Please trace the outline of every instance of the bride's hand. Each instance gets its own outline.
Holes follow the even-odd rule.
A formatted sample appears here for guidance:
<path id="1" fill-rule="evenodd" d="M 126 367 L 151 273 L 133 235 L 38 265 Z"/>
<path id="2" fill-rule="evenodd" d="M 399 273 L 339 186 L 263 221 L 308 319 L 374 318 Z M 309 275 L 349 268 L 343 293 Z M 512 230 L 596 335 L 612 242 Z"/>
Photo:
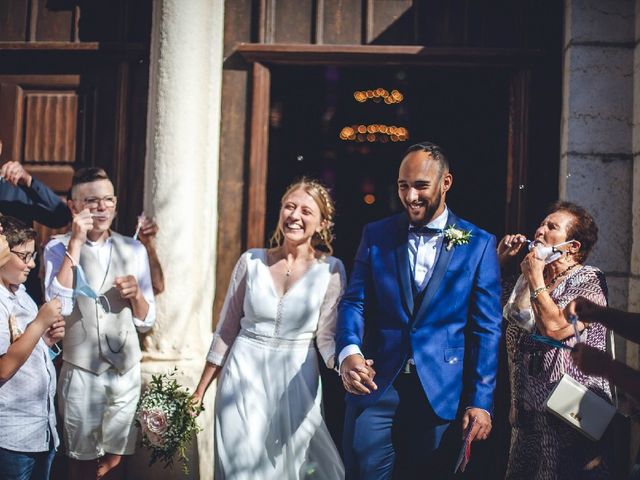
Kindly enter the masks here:
<path id="1" fill-rule="evenodd" d="M 198 416 L 202 408 L 203 395 L 200 393 L 196 391 L 191 397 L 191 406 L 192 408 L 191 415 L 195 417 Z"/>

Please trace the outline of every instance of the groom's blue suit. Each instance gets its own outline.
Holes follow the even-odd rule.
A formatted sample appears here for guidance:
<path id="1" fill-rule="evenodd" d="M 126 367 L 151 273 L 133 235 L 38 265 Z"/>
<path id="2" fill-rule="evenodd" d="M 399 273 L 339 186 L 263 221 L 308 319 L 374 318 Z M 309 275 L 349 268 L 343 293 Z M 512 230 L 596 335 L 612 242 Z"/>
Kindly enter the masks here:
<path id="1" fill-rule="evenodd" d="M 491 411 L 498 359 L 498 347 L 501 333 L 500 277 L 494 236 L 459 218 L 449 211 L 447 225 L 472 232 L 470 243 L 446 248 L 446 238 L 433 267 L 433 273 L 422 294 L 414 289 L 408 255 L 408 216 L 402 213 L 365 226 L 348 287 L 343 297 L 339 310 L 336 340 L 338 354 L 347 345 L 357 345 L 366 357 L 373 359 L 378 389 L 367 395 L 347 394 L 348 411 L 362 412 L 377 403 L 395 383 L 408 358 L 413 358 L 418 379 L 427 400 L 425 408 L 431 408 L 436 417 L 444 422 L 454 420 L 466 407 L 476 407 Z M 351 455 L 346 444 L 345 456 Z M 376 428 L 372 427 L 371 434 L 375 435 Z"/>

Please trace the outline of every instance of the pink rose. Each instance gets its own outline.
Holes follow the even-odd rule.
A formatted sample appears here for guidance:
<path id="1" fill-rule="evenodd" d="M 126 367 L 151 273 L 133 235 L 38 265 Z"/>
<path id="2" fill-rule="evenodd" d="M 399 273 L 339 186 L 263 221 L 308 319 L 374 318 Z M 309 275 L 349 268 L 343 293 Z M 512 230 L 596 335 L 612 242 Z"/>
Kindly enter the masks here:
<path id="1" fill-rule="evenodd" d="M 167 419 L 165 414 L 160 408 L 148 411 L 144 411 L 139 415 L 139 419 L 141 426 L 143 435 L 146 436 L 152 445 L 162 447 L 164 442 L 163 436 L 168 427 Z"/>
<path id="2" fill-rule="evenodd" d="M 163 447 L 164 445 L 164 439 L 162 436 L 150 431 L 147 431 L 146 434 L 147 438 L 152 445 L 158 447 Z"/>

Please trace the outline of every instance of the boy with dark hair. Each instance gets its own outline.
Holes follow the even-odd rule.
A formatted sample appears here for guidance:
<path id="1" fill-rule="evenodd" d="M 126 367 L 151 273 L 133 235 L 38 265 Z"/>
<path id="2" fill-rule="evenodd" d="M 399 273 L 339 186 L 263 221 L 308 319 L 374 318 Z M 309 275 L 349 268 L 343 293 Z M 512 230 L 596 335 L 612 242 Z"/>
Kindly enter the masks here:
<path id="1" fill-rule="evenodd" d="M 56 373 L 51 359 L 50 348 L 64 336 L 64 321 L 59 300 L 55 299 L 42 306 L 39 311 L 23 285 L 35 263 L 35 248 L 36 232 L 17 219 L 2 216 L 1 220 L 10 253 L 8 260 L 0 268 L 0 479 L 48 479 L 51 466 L 59 442 L 56 430 L 55 412 L 53 404 L 56 387 Z"/>
<path id="2" fill-rule="evenodd" d="M 134 415 L 140 392 L 140 365 L 141 353 L 136 331 L 145 332 L 155 323 L 155 306 L 148 257 L 144 246 L 134 239 L 123 236 L 111 230 L 117 203 L 113 185 L 104 171 L 98 168 L 79 169 L 74 176 L 68 205 L 73 215 L 71 232 L 50 240 L 45 249 L 45 293 L 48 298 L 58 296 L 64 305 L 71 305 L 71 312 L 66 316 L 67 332 L 64 342 L 62 371 L 60 376 L 59 401 L 66 452 L 71 459 L 69 472 L 72 479 L 100 478 L 107 475 L 111 478 L 122 478 L 124 472 L 122 456 L 134 454 L 137 431 L 134 426 Z"/>

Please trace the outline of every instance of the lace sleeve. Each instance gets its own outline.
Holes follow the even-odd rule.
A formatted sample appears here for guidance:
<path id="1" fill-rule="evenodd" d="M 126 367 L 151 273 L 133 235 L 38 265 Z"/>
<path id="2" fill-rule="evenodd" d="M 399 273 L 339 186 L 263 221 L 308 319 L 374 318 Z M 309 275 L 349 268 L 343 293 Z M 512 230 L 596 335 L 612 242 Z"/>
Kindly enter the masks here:
<path id="1" fill-rule="evenodd" d="M 319 350 L 328 368 L 333 369 L 335 364 L 335 344 L 336 322 L 338 305 L 345 289 L 346 283 L 346 274 L 342 262 L 336 258 L 331 267 L 331 276 L 320 311 L 316 336 L 316 342 Z"/>
<path id="2" fill-rule="evenodd" d="M 220 316 L 207 357 L 208 362 L 219 366 L 223 365 L 228 351 L 235 339 L 240 329 L 240 321 L 243 316 L 243 306 L 246 287 L 247 263 L 247 255 L 243 254 L 237 262 L 232 275 Z"/>

